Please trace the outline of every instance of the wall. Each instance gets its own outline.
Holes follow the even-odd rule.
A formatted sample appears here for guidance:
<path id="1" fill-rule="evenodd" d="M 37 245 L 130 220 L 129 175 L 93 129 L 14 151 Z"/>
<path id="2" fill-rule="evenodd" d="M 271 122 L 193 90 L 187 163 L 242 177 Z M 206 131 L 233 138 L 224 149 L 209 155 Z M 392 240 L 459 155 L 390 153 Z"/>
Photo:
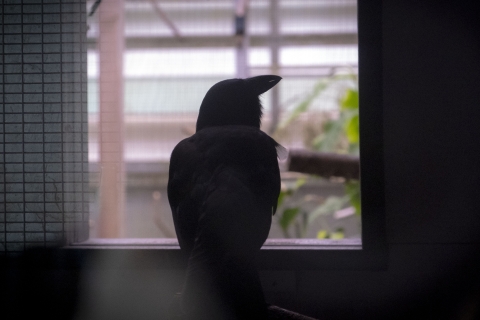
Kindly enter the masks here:
<path id="1" fill-rule="evenodd" d="M 384 112 L 387 233 L 389 246 L 389 265 L 386 271 L 326 271 L 303 272 L 297 275 L 297 296 L 298 310 L 325 319 L 391 319 L 397 317 L 404 319 L 474 319 L 469 313 L 479 316 L 480 308 L 479 263 L 480 217 L 478 203 L 480 187 L 480 106 L 480 50 L 478 14 L 473 1 L 383 1 Z"/>

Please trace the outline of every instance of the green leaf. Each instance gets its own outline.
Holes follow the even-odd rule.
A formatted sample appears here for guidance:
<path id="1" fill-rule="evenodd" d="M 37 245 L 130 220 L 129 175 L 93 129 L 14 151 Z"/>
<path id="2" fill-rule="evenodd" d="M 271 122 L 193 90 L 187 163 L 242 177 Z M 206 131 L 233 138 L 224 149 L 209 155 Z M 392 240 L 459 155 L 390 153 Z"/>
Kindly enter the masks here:
<path id="1" fill-rule="evenodd" d="M 343 228 L 337 228 L 336 231 L 331 233 L 331 239 L 335 240 L 339 240 L 344 238 L 344 232 Z"/>
<path id="2" fill-rule="evenodd" d="M 307 111 L 311 104 L 319 94 L 327 88 L 333 81 L 333 79 L 323 79 L 316 83 L 312 91 L 308 93 L 307 97 L 303 100 L 291 111 L 290 116 L 283 121 L 279 124 L 278 129 L 283 129 L 300 116 L 302 113 Z"/>
<path id="3" fill-rule="evenodd" d="M 331 196 L 326 199 L 324 203 L 318 206 L 311 212 L 310 213 L 308 219 L 308 225 L 310 225 L 314 220 L 320 216 L 325 215 L 333 214 L 335 212 L 341 209 L 345 203 L 349 200 L 348 196 L 341 197 Z"/>
<path id="4" fill-rule="evenodd" d="M 293 185 L 288 183 L 286 189 L 282 189 L 279 194 L 279 196 L 277 202 L 277 208 L 279 208 L 285 201 L 288 197 L 293 195 L 298 189 L 306 183 L 306 178 L 298 178 Z"/>
<path id="5" fill-rule="evenodd" d="M 352 89 L 348 89 L 345 94 L 340 103 L 341 109 L 344 110 L 358 110 L 359 106 L 359 95 L 358 90 Z"/>
<path id="6" fill-rule="evenodd" d="M 328 239 L 329 237 L 328 231 L 322 229 L 317 232 L 317 239 Z"/>
<path id="7" fill-rule="evenodd" d="M 326 122 L 324 126 L 324 132 L 316 138 L 314 139 L 313 144 L 314 148 L 318 151 L 323 152 L 334 152 L 340 138 L 343 132 L 343 120 L 331 120 Z"/>
<path id="8" fill-rule="evenodd" d="M 357 114 L 353 116 L 348 120 L 347 121 L 345 127 L 345 132 L 349 142 L 353 144 L 359 143 L 359 115 Z"/>
<path id="9" fill-rule="evenodd" d="M 357 216 L 361 215 L 361 207 L 360 186 L 360 182 L 357 180 L 350 180 L 345 183 L 345 192 L 347 196 L 349 199 L 350 204 L 355 208 L 355 212 Z"/>
<path id="10" fill-rule="evenodd" d="M 277 202 L 277 208 L 279 208 L 282 204 L 284 201 L 286 197 L 286 193 L 285 191 L 281 191 L 279 194 L 279 196 Z"/>
<path id="11" fill-rule="evenodd" d="M 284 232 L 286 232 L 290 225 L 294 220 L 300 211 L 300 207 L 296 207 L 292 208 L 288 208 L 283 211 L 282 215 L 279 220 L 279 223 Z"/>
<path id="12" fill-rule="evenodd" d="M 295 183 L 294 188 L 295 192 L 297 190 L 306 183 L 306 178 L 298 178 Z"/>

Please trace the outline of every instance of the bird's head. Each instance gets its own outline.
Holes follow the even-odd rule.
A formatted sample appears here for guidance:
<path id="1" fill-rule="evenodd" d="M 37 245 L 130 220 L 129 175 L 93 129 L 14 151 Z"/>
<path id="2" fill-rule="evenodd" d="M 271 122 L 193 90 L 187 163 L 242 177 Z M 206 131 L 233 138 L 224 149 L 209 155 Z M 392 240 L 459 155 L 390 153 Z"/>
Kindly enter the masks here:
<path id="1" fill-rule="evenodd" d="M 207 127 L 230 125 L 245 125 L 260 128 L 262 112 L 262 107 L 259 96 L 276 85 L 282 78 L 275 75 L 263 75 L 244 79 L 230 79 L 221 81 L 212 86 L 206 94 L 201 104 L 197 121 L 196 126 L 197 131 Z"/>

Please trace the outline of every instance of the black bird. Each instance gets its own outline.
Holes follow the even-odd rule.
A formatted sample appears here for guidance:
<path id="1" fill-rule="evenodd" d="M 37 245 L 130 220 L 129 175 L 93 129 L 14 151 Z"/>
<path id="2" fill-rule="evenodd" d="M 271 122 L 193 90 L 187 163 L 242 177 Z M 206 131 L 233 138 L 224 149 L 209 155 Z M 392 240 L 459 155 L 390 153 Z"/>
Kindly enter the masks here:
<path id="1" fill-rule="evenodd" d="M 285 151 L 276 141 L 260 130 L 262 107 L 259 96 L 277 84 L 282 78 L 271 74 L 244 79 L 229 79 L 217 83 L 209 89 L 201 105 L 194 135 L 181 141 L 172 152 L 169 171 L 168 194 L 177 236 L 181 249 L 189 257 L 186 276 L 180 300 L 181 310 L 187 319 L 265 319 L 267 310 L 255 263 L 255 257 L 268 236 L 280 189 L 280 176 L 277 157 Z"/>

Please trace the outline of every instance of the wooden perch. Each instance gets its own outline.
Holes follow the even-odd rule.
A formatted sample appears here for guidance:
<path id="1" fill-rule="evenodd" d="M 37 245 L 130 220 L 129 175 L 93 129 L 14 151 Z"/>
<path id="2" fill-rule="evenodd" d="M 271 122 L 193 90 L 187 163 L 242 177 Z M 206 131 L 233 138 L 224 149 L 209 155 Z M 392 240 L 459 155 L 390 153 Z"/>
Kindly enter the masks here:
<path id="1" fill-rule="evenodd" d="M 358 156 L 347 155 L 331 153 L 316 152 L 305 150 L 289 150 L 289 157 L 288 170 L 291 171 L 317 175 L 325 178 L 336 177 L 342 177 L 348 180 L 351 179 L 359 179 L 360 171 L 359 160 Z"/>

